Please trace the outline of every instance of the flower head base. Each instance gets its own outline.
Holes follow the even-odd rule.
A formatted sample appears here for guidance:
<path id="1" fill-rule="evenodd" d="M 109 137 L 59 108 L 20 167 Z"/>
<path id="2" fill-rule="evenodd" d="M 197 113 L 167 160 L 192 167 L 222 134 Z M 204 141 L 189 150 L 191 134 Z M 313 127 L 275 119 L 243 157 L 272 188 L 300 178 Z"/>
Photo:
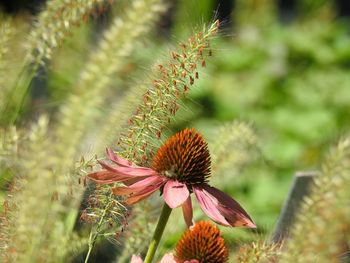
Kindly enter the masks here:
<path id="1" fill-rule="evenodd" d="M 219 229 L 215 226 L 208 222 L 201 221 L 197 223 L 191 228 L 184 233 L 179 241 L 176 246 L 175 251 L 175 258 L 178 263 L 182 263 L 191 260 L 196 259 L 200 263 L 223 263 L 228 261 L 228 257 L 229 253 L 224 240 L 221 235 Z"/>
<path id="2" fill-rule="evenodd" d="M 252 220 L 244 209 L 234 200 L 229 196 L 217 189 L 208 185 L 208 181 L 210 173 L 210 157 L 207 145 L 202 136 L 193 129 L 185 129 L 185 130 L 172 136 L 158 151 L 154 158 L 152 168 L 138 166 L 135 164 L 115 154 L 111 149 L 107 149 L 107 154 L 113 165 L 100 161 L 103 170 L 95 172 L 89 174 L 88 177 L 98 183 L 102 183 L 109 184 L 117 182 L 121 182 L 126 185 L 112 188 L 114 194 L 128 196 L 125 202 L 128 206 L 146 198 L 158 189 L 162 190 L 164 200 L 170 208 L 174 208 L 182 206 L 184 218 L 188 226 L 192 226 L 192 202 L 190 194 L 194 194 L 202 210 L 212 219 L 216 222 L 222 225 L 235 227 L 240 226 L 254 228 L 256 227 Z"/>
<path id="3" fill-rule="evenodd" d="M 186 184 L 188 186 L 197 185 L 207 183 L 210 175 L 210 166 L 211 164 L 209 151 L 207 145 L 202 136 L 193 129 L 185 129 L 168 139 L 159 149 L 153 160 L 152 168 L 162 175 Z"/>

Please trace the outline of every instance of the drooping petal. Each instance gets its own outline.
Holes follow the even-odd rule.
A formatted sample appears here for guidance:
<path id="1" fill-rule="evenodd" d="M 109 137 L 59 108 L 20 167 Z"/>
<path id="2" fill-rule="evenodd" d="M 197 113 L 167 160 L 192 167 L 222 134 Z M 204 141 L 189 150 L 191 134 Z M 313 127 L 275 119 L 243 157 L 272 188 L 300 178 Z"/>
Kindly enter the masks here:
<path id="1" fill-rule="evenodd" d="M 165 254 L 159 263 L 176 263 L 176 261 L 173 254 L 172 253 L 168 253 L 166 254 Z"/>
<path id="2" fill-rule="evenodd" d="M 132 205 L 139 202 L 143 200 L 149 196 L 155 191 L 158 189 L 154 189 L 154 191 L 145 192 L 141 194 L 140 193 L 136 195 L 134 195 L 128 198 L 125 202 L 125 204 L 130 205 Z"/>
<path id="3" fill-rule="evenodd" d="M 216 198 L 219 202 L 219 209 L 228 222 L 233 226 L 240 226 L 252 228 L 256 228 L 256 225 L 248 214 L 241 206 L 238 202 L 233 199 L 228 195 L 221 191 L 216 188 L 206 185 L 204 187 L 208 193 L 209 193 Z"/>
<path id="4" fill-rule="evenodd" d="M 128 186 L 118 187 L 113 188 L 113 193 L 116 195 L 126 195 L 138 192 L 146 188 L 147 187 L 154 185 L 158 185 L 158 183 L 163 182 L 164 182 L 164 178 L 163 178 L 160 176 L 157 175 L 153 176 L 147 177 L 135 183 Z"/>
<path id="5" fill-rule="evenodd" d="M 193 224 L 193 212 L 192 205 L 191 196 L 189 195 L 185 202 L 182 204 L 182 208 L 184 219 L 188 227 L 191 227 Z"/>
<path id="6" fill-rule="evenodd" d="M 131 162 L 121 157 L 114 153 L 114 151 L 110 148 L 106 148 L 106 153 L 110 160 L 117 164 L 121 166 L 127 167 L 131 167 L 135 165 Z"/>
<path id="7" fill-rule="evenodd" d="M 224 217 L 217 208 L 218 204 L 217 200 L 214 199 L 207 195 L 205 191 L 202 188 L 198 187 L 193 187 L 193 190 L 201 208 L 204 212 L 207 215 L 213 220 L 218 223 L 223 225 L 228 226 L 230 225 Z"/>
<path id="8" fill-rule="evenodd" d="M 126 175 L 135 177 L 138 176 L 148 176 L 152 175 L 156 173 L 153 169 L 145 167 L 127 167 L 121 166 L 113 167 L 103 162 L 98 160 L 99 164 L 105 169 L 112 172 L 117 173 L 121 175 Z"/>
<path id="9" fill-rule="evenodd" d="M 186 185 L 185 184 L 178 181 L 170 180 L 168 180 L 164 187 L 163 193 L 163 197 L 165 201 L 170 208 L 175 208 L 183 204 L 189 196 L 189 190 L 188 190 Z"/>
<path id="10" fill-rule="evenodd" d="M 87 177 L 92 180 L 98 183 L 105 184 L 110 184 L 116 182 L 123 182 L 131 180 L 133 180 L 133 183 L 137 181 L 141 180 L 146 177 L 135 177 L 131 175 L 122 175 L 114 172 L 103 170 L 101 171 L 99 171 L 88 174 Z"/>
<path id="11" fill-rule="evenodd" d="M 92 180 L 99 183 L 103 183 L 108 184 L 125 180 L 125 177 L 120 176 L 115 174 L 114 172 L 103 170 L 104 171 L 99 171 L 88 174 L 87 177 Z"/>
<path id="12" fill-rule="evenodd" d="M 125 202 L 127 205 L 131 205 L 136 203 L 146 198 L 161 187 L 164 183 L 163 181 L 161 182 L 156 183 L 153 185 L 147 186 L 146 188 L 138 192 L 132 194 Z"/>
<path id="13" fill-rule="evenodd" d="M 250 217 L 244 209 L 234 200 L 229 196 L 217 189 L 208 185 L 203 185 L 200 187 L 193 187 L 193 190 L 200 205 L 203 211 L 211 218 L 216 222 L 225 226 L 244 227 L 255 228 L 256 226 Z"/>
<path id="14" fill-rule="evenodd" d="M 143 261 L 141 257 L 139 256 L 137 256 L 133 255 L 131 259 L 130 263 L 143 263 Z"/>

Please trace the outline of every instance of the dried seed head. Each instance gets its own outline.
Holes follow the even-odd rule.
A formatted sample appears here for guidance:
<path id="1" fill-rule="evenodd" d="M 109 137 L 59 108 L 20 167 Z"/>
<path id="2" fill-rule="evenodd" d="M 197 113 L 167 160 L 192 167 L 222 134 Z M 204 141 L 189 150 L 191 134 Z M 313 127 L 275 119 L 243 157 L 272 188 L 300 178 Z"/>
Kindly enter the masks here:
<path id="1" fill-rule="evenodd" d="M 227 262 L 229 253 L 224 240 L 221 235 L 219 229 L 215 226 L 208 222 L 201 221 L 201 222 L 196 223 L 194 227 L 188 230 L 184 233 L 179 241 L 176 246 L 175 251 L 175 257 L 177 261 L 181 263 L 192 259 L 196 259 L 201 263 L 220 263 Z"/>
<path id="2" fill-rule="evenodd" d="M 207 145 L 202 136 L 193 129 L 186 129 L 178 133 L 177 133 L 170 138 L 160 147 L 153 160 L 152 168 L 163 175 L 187 184 L 188 185 L 195 185 L 202 184 L 208 181 L 210 174 L 210 166 L 211 164 L 209 152 Z"/>

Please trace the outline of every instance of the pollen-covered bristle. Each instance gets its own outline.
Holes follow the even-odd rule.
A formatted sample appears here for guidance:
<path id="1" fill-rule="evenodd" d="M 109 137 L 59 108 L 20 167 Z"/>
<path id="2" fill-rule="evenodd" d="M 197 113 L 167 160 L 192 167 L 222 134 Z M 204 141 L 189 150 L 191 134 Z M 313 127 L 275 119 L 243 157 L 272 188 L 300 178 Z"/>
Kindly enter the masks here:
<path id="1" fill-rule="evenodd" d="M 201 184 L 207 182 L 210 172 L 210 166 L 211 164 L 209 151 L 207 145 L 202 136 L 193 129 L 186 129 L 170 137 L 159 149 L 153 160 L 152 168 L 163 175 L 185 183 L 188 185 L 192 185 Z"/>
<path id="2" fill-rule="evenodd" d="M 201 221 L 201 222 L 196 223 L 194 227 L 189 229 L 184 233 L 179 241 L 176 246 L 175 251 L 175 257 L 178 263 L 182 263 L 189 260 L 194 259 L 198 260 L 201 263 L 220 263 L 227 262 L 229 253 L 224 240 L 221 235 L 219 229 L 215 226 L 208 222 Z"/>

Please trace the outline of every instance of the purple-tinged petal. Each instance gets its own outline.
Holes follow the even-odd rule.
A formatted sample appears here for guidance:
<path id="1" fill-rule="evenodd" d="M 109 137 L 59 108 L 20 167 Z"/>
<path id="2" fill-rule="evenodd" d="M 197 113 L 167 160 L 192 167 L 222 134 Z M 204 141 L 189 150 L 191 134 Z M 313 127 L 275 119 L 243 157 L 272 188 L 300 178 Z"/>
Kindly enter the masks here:
<path id="1" fill-rule="evenodd" d="M 206 191 L 217 199 L 219 203 L 219 209 L 221 213 L 226 219 L 230 224 L 232 226 L 239 226 L 252 228 L 256 228 L 255 224 L 246 211 L 242 208 L 240 204 L 229 196 L 216 188 L 207 185 L 203 187 Z"/>
<path id="2" fill-rule="evenodd" d="M 110 184 L 116 182 L 123 181 L 124 178 L 125 180 L 125 177 L 120 177 L 113 172 L 107 171 L 96 171 L 98 172 L 93 172 L 87 175 L 88 178 L 94 181 L 99 183 Z"/>
<path id="3" fill-rule="evenodd" d="M 156 188 L 154 191 L 150 191 L 142 194 L 134 195 L 128 198 L 125 202 L 126 205 L 132 205 L 141 201 L 145 199 L 152 194 L 153 194 L 153 192 L 157 190 Z"/>
<path id="4" fill-rule="evenodd" d="M 125 202 L 127 205 L 131 205 L 140 201 L 146 198 L 156 191 L 157 190 L 163 185 L 164 185 L 164 181 L 162 181 L 150 186 L 149 186 L 142 190 L 133 194 L 128 198 L 127 198 Z"/>
<path id="5" fill-rule="evenodd" d="M 189 192 L 187 188 L 186 184 L 185 184 L 178 181 L 170 180 L 165 184 L 163 192 L 163 197 L 165 201 L 170 208 L 175 208 L 183 204 L 189 196 Z"/>
<path id="6" fill-rule="evenodd" d="M 204 212 L 207 215 L 213 220 L 218 223 L 227 226 L 231 226 L 228 222 L 220 212 L 217 208 L 218 204 L 217 200 L 216 200 L 210 196 L 208 196 L 206 192 L 200 187 L 193 187 L 193 192 L 194 192 L 199 204 L 201 208 Z"/>
<path id="7" fill-rule="evenodd" d="M 133 255 L 131 259 L 130 263 L 143 263 L 143 261 L 141 257 L 139 256 L 137 256 Z"/>
<path id="8" fill-rule="evenodd" d="M 101 166 L 105 169 L 112 172 L 122 175 L 133 176 L 131 177 L 144 176 L 148 176 L 156 174 L 156 173 L 153 169 L 145 167 L 113 167 L 107 164 L 102 161 L 98 161 Z"/>
<path id="9" fill-rule="evenodd" d="M 136 166 L 133 163 L 121 157 L 114 153 L 114 151 L 110 148 L 106 148 L 106 153 L 110 160 L 117 164 L 121 166 L 128 167 Z"/>
<path id="10" fill-rule="evenodd" d="M 113 188 L 113 193 L 116 195 L 126 195 L 138 192 L 146 188 L 147 187 L 154 185 L 158 185 L 159 182 L 163 182 L 165 179 L 159 176 L 151 176 L 144 178 L 144 179 L 137 182 L 128 186 L 122 187 L 117 187 Z"/>
<path id="11" fill-rule="evenodd" d="M 193 225 L 193 212 L 192 205 L 191 196 L 189 195 L 185 202 L 182 204 L 182 208 L 184 219 L 186 223 L 189 228 Z"/>
<path id="12" fill-rule="evenodd" d="M 188 261 L 187 259 L 184 263 L 201 263 L 199 261 L 195 259 L 191 259 L 191 260 Z"/>
<path id="13" fill-rule="evenodd" d="M 252 220 L 243 208 L 234 200 L 229 196 L 215 188 L 211 187 L 207 185 L 203 185 L 200 187 L 193 187 L 194 192 L 199 203 L 203 211 L 211 218 L 216 222 L 223 225 L 227 226 L 231 226 L 238 227 L 238 226 L 254 228 L 256 227 Z"/>
<path id="14" fill-rule="evenodd" d="M 134 180 L 133 183 L 137 181 L 141 180 L 146 177 L 135 177 L 128 175 L 121 175 L 114 172 L 103 170 L 104 171 L 99 171 L 88 174 L 87 177 L 92 180 L 98 183 L 103 184 L 109 184 L 117 182 L 123 182 L 127 181 Z"/>

